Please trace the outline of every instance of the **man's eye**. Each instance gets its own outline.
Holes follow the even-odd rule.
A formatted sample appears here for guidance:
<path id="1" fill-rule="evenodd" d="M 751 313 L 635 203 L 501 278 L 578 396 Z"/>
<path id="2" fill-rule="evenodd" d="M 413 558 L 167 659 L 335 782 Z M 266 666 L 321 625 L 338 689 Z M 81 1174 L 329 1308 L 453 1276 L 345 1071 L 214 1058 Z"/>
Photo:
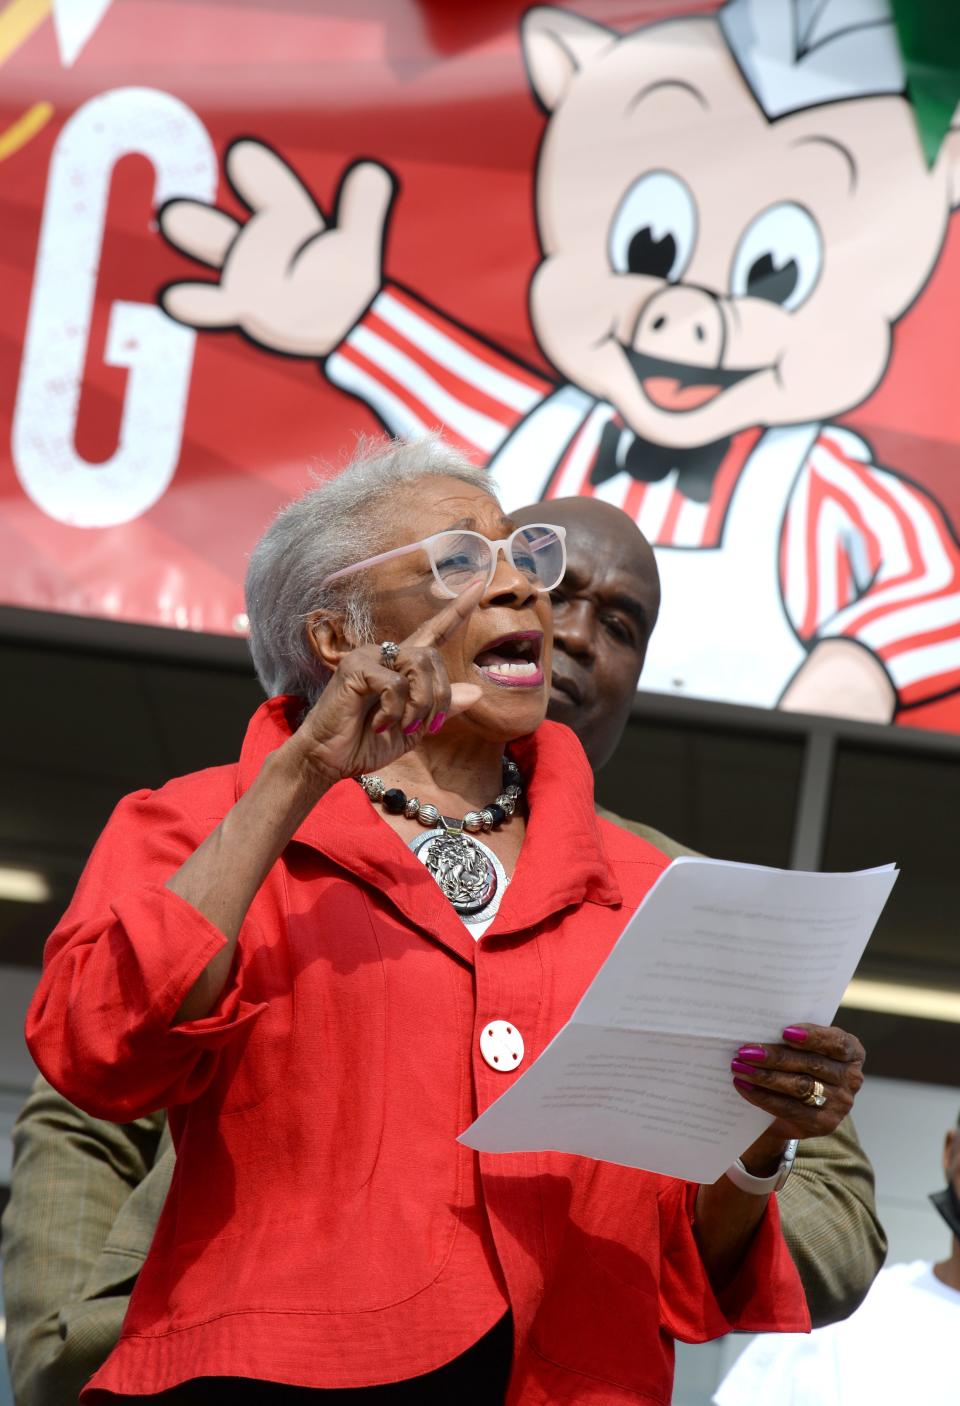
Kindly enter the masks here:
<path id="1" fill-rule="evenodd" d="M 633 647 L 636 643 L 635 633 L 632 627 L 619 616 L 605 616 L 602 622 L 605 629 L 619 643 Z"/>
<path id="2" fill-rule="evenodd" d="M 566 603 L 566 599 L 562 592 L 558 590 L 554 590 L 549 593 L 549 597 L 551 602 L 555 607 Z"/>

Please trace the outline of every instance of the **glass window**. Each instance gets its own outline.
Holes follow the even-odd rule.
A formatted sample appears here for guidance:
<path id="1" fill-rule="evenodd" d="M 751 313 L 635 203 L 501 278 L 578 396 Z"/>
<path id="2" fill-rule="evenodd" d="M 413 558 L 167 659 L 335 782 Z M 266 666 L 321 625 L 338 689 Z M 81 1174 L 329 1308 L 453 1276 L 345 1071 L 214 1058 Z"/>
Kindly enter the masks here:
<path id="1" fill-rule="evenodd" d="M 871 985 L 866 999 L 888 1007 L 879 1011 L 845 1006 L 840 1022 L 860 1036 L 868 1050 L 869 1069 L 874 1073 L 938 1083 L 955 1083 L 960 1062 L 960 1026 L 939 997 L 960 997 L 960 938 L 957 931 L 960 908 L 960 829 L 957 818 L 957 798 L 960 793 L 960 759 L 952 752 L 936 755 L 911 751 L 893 752 L 841 742 L 838 748 L 822 867 L 839 870 L 860 868 L 893 860 L 900 866 L 900 876 L 856 974 Z"/>
<path id="2" fill-rule="evenodd" d="M 789 734 L 761 735 L 747 730 L 676 724 L 647 716 L 633 717 L 616 754 L 597 779 L 598 802 L 617 813 L 652 826 L 684 844 L 710 856 L 787 867 L 803 756 L 803 738 Z"/>
<path id="3" fill-rule="evenodd" d="M 895 860 L 902 870 L 886 910 L 861 965 L 861 972 L 894 979 L 927 981 L 960 989 L 960 942 L 958 938 L 958 901 L 960 897 L 960 826 L 957 819 L 960 790 L 960 759 L 911 753 L 893 754 L 842 744 L 838 749 L 823 865 L 827 869 L 854 869 Z"/>
<path id="4" fill-rule="evenodd" d="M 22 642 L 0 644 L 0 673 L 16 685 L 0 691 L 0 866 L 41 874 L 48 896 L 26 900 L 0 892 L 0 946 L 3 965 L 40 966 L 44 940 L 67 906 L 88 853 L 121 796 L 203 767 L 229 762 L 237 758 L 248 719 L 264 697 L 251 673 L 209 666 L 75 651 Z"/>

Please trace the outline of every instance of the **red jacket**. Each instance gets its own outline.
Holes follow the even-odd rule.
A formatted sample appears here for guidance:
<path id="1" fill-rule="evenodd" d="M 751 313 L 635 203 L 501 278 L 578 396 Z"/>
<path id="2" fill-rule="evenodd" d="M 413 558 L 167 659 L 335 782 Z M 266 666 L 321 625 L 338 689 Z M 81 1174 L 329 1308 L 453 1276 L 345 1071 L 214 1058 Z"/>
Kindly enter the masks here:
<path id="1" fill-rule="evenodd" d="M 781 1236 L 774 1198 L 736 1281 L 718 1303 L 705 1276 L 692 1232 L 695 1185 L 560 1153 L 477 1155 L 455 1138 L 518 1074 L 488 1067 L 477 1042 L 487 1020 L 513 1022 L 526 1043 L 522 1073 L 562 1024 L 667 859 L 643 841 L 594 817 L 592 775 L 574 734 L 552 723 L 510 748 L 527 781 L 529 824 L 519 863 L 494 924 L 476 944 L 433 880 L 353 781 L 337 784 L 312 812 L 264 883 L 242 928 L 236 973 L 210 1016 L 173 1027 L 170 1022 L 194 980 L 223 943 L 222 935 L 164 883 L 253 781 L 266 755 L 289 735 L 288 700 L 271 700 L 253 716 L 238 765 L 204 771 L 122 800 L 93 853 L 73 901 L 46 948 L 44 974 L 28 1015 L 27 1039 L 38 1065 L 59 1091 L 94 1115 L 123 1122 L 166 1105 L 178 1153 L 175 1177 L 115 1350 L 91 1386 L 121 1394 L 156 1392 L 198 1375 L 239 1375 L 328 1388 L 387 1382 L 430 1371 L 464 1350 L 510 1307 L 516 1327 L 510 1406 L 669 1402 L 674 1338 L 699 1342 L 730 1330 L 807 1330 L 809 1323 L 800 1282 Z"/>

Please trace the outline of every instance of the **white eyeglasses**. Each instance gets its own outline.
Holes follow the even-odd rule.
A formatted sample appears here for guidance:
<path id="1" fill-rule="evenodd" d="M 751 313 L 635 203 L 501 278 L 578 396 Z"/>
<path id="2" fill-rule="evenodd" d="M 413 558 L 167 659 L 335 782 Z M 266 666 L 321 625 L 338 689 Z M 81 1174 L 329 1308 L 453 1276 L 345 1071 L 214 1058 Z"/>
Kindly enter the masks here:
<path id="1" fill-rule="evenodd" d="M 448 530 L 419 541 L 373 556 L 332 573 L 320 583 L 325 586 L 349 574 L 420 549 L 426 550 L 432 572 L 442 592 L 453 599 L 477 579 L 485 576 L 487 588 L 493 580 L 499 553 L 540 592 L 547 592 L 555 588 L 563 578 L 566 566 L 565 527 L 537 522 L 517 528 L 509 537 L 494 541 L 477 532 L 466 530 Z"/>

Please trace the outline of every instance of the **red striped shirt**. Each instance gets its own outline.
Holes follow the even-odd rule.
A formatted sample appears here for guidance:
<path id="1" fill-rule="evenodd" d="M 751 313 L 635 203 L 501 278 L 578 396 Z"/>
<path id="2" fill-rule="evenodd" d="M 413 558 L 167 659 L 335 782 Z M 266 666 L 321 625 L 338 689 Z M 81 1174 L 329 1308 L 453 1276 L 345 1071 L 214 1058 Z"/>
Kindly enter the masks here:
<path id="1" fill-rule="evenodd" d="M 790 624 L 804 644 L 840 637 L 855 639 L 873 651 L 887 668 L 903 706 L 928 700 L 960 685 L 960 548 L 939 507 L 928 495 L 899 476 L 872 465 L 866 444 L 848 429 L 824 427 L 797 474 L 779 529 L 781 591 Z M 554 385 L 393 285 L 380 294 L 364 318 L 326 364 L 331 380 L 365 399 L 393 433 L 412 438 L 437 427 L 475 463 L 490 462 L 519 421 L 537 410 Z M 594 495 L 626 510 L 657 549 L 720 547 L 733 490 L 763 430 L 754 427 L 735 434 L 717 472 L 707 503 L 695 502 L 681 494 L 677 470 L 654 482 L 637 481 L 626 470 L 598 485 L 591 482 L 604 429 L 612 419 L 622 424 L 612 405 L 595 402 L 553 465 L 544 464 L 545 498 Z"/>

